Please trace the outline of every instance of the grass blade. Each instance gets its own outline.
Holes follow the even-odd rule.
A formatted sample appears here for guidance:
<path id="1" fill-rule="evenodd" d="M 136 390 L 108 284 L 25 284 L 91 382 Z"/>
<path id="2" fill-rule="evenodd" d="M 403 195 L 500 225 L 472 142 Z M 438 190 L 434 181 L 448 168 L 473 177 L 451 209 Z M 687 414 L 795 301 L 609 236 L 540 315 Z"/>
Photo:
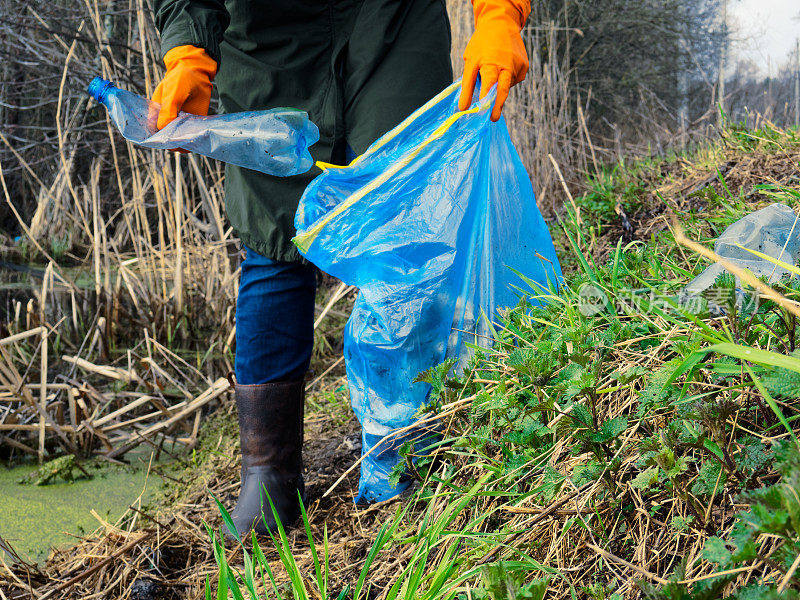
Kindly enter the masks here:
<path id="1" fill-rule="evenodd" d="M 229 513 L 222 504 L 219 500 L 214 494 L 209 492 L 212 497 L 217 505 L 222 517 L 223 522 L 228 530 L 235 538 L 241 544 L 241 538 L 237 530 Z"/>

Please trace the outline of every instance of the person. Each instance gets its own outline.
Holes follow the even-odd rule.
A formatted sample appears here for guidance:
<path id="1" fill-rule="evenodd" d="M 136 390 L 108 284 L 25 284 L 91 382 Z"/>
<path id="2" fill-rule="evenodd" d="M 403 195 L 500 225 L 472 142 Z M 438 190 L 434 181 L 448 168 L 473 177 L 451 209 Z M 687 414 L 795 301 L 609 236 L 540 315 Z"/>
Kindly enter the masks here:
<path id="1" fill-rule="evenodd" d="M 450 26 L 444 0 L 154 0 L 154 18 L 161 35 L 161 55 L 167 70 L 152 99 L 160 104 L 159 129 L 184 112 L 207 115 L 214 81 L 224 113 L 286 106 L 304 110 L 319 127 L 321 140 L 310 149 L 314 160 L 343 165 L 452 82 Z M 302 466 L 304 379 L 312 353 L 316 274 L 292 244 L 294 216 L 304 189 L 319 170 L 283 179 L 228 164 L 225 171 L 226 212 L 244 248 L 236 312 L 235 390 L 241 441 L 241 490 L 231 517 L 238 532 L 275 530 L 276 524 L 261 491 L 267 491 L 282 523 L 289 524 L 299 516 L 303 488 Z M 466 47 L 459 110 L 468 109 L 480 76 L 480 98 L 497 84 L 497 96 L 490 118 L 498 120 L 511 86 L 523 81 L 529 65 L 520 32 L 530 12 L 530 0 L 473 0 L 475 30 Z"/>

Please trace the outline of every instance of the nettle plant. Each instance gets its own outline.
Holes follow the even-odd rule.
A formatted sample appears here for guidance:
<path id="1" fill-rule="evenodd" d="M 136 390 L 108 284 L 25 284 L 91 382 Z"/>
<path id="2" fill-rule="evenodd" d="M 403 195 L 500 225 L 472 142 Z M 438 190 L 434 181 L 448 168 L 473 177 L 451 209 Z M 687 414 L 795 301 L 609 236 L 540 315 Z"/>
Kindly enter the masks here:
<path id="1" fill-rule="evenodd" d="M 667 585 L 659 586 L 644 582 L 639 584 L 647 597 L 656 600 L 714 600 L 721 598 L 740 600 L 800 599 L 800 579 L 796 575 L 800 554 L 800 449 L 795 440 L 775 443 L 773 458 L 773 466 L 779 479 L 768 485 L 741 494 L 740 501 L 749 503 L 749 509 L 737 513 L 734 523 L 727 535 L 710 537 L 704 544 L 703 558 L 716 566 L 718 575 L 696 582 L 692 587 L 685 582 L 686 560 L 678 567 Z M 743 576 L 747 578 L 744 584 L 733 588 L 732 592 L 724 594 L 734 581 Z"/>
<path id="2" fill-rule="evenodd" d="M 793 526 L 786 475 L 797 461 L 794 426 L 800 415 L 800 356 L 797 318 L 788 303 L 756 298 L 731 276 L 722 275 L 689 312 L 678 295 L 692 273 L 654 245 L 619 247 L 602 269 L 583 259 L 583 270 L 570 278 L 560 294 L 547 296 L 545 304 L 533 307 L 525 299 L 507 315 L 492 349 L 478 353 L 470 369 L 456 381 L 446 378 L 447 370 L 426 374 L 436 396 L 448 399 L 475 396 L 456 437 L 450 440 L 454 455 L 474 454 L 495 467 L 497 479 L 509 493 L 533 493 L 540 504 L 555 499 L 568 476 L 575 488 L 600 481 L 610 503 L 628 507 L 631 490 L 651 503 L 651 516 L 666 520 L 676 536 L 685 531 L 711 538 L 708 559 L 718 563 L 722 571 L 747 567 L 760 574 L 759 585 L 770 591 L 780 588 L 780 573 L 787 578 L 781 592 L 794 589 L 797 530 L 784 529 L 786 558 L 750 552 L 743 540 L 777 536 L 775 522 L 764 520 L 771 514 Z M 547 464 L 548 454 L 563 439 L 577 459 L 568 474 Z M 662 594 L 703 593 L 733 579 L 723 574 L 692 585 L 676 584 Z M 586 310 L 580 290 L 587 284 L 601 290 L 601 310 Z M 771 286 L 791 302 L 800 300 L 800 283 L 795 278 Z M 731 499 L 753 505 L 737 517 Z M 771 441 L 788 437 L 792 443 L 777 450 Z M 612 539 L 614 532 L 603 531 L 602 539 Z M 740 524 L 727 534 L 735 519 Z M 753 559 L 764 564 L 753 568 Z"/>

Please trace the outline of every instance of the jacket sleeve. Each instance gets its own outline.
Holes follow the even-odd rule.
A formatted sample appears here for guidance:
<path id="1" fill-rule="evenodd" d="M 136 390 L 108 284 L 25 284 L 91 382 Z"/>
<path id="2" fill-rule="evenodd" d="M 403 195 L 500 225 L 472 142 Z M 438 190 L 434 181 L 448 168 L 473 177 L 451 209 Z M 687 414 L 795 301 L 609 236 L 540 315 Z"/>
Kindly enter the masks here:
<path id="1" fill-rule="evenodd" d="M 153 0 L 155 25 L 161 34 L 161 46 L 160 51 L 162 59 L 167 52 L 175 47 L 187 45 L 195 46 L 204 49 L 218 64 L 220 60 L 220 51 L 219 47 L 229 23 L 230 19 L 223 0 Z"/>

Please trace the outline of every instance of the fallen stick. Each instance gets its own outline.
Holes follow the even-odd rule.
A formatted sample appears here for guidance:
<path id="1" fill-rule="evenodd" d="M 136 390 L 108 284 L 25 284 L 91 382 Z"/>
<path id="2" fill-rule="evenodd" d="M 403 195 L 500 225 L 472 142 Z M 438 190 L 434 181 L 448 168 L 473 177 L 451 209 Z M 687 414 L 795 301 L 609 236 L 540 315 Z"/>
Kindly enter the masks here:
<path id="1" fill-rule="evenodd" d="M 41 335 L 47 332 L 47 328 L 43 326 L 35 328 L 22 332 L 0 339 L 0 345 L 6 345 L 37 335 Z"/>
<path id="2" fill-rule="evenodd" d="M 72 387 L 70 384 L 58 383 L 50 383 L 48 382 L 46 386 L 48 390 L 66 390 Z M 34 390 L 39 390 L 41 387 L 41 383 L 24 383 L 25 387 Z"/>
<path id="3" fill-rule="evenodd" d="M 593 550 L 605 559 L 609 561 L 618 563 L 661 585 L 667 585 L 671 582 L 663 578 L 621 558 L 606 551 L 591 543 L 586 543 L 587 547 Z"/>
<path id="4" fill-rule="evenodd" d="M 567 503 L 592 486 L 595 482 L 590 482 L 571 492 L 565 496 L 557 500 L 546 509 L 533 518 L 530 523 L 526 524 L 524 529 L 512 533 L 506 537 L 502 544 L 498 544 L 488 553 L 478 561 L 479 565 L 485 564 L 491 560 L 505 547 L 515 539 L 519 537 L 532 527 L 562 508 Z"/>
<path id="5" fill-rule="evenodd" d="M 0 394 L 0 402 L 20 402 L 20 396 L 21 395 L 6 391 L 2 391 Z M 53 393 L 48 395 L 47 400 L 49 402 L 54 400 L 57 394 Z"/>
<path id="6" fill-rule="evenodd" d="M 537 515 L 542 513 L 548 509 L 544 508 L 523 507 L 515 506 L 503 506 L 499 508 L 504 512 L 518 514 Z M 591 514 L 595 511 L 589 508 L 585 508 L 583 509 L 559 509 L 550 513 L 556 516 L 572 516 L 582 514 Z"/>
<path id="7" fill-rule="evenodd" d="M 170 383 L 180 390 L 183 395 L 189 399 L 192 399 L 192 394 L 178 381 L 172 377 L 154 361 L 148 357 L 141 358 L 141 363 L 147 366 L 155 376 L 162 378 Z"/>
<path id="8" fill-rule="evenodd" d="M 148 437 L 158 433 L 170 427 L 177 422 L 201 408 L 224 393 L 229 389 L 230 385 L 229 381 L 225 378 L 219 378 L 213 385 L 188 404 L 185 408 L 165 421 L 157 423 L 137 433 L 140 437 Z M 109 458 L 114 458 L 124 454 L 142 442 L 140 441 L 132 441 L 104 455 Z"/>
<path id="9" fill-rule="evenodd" d="M 65 362 L 72 364 L 88 372 L 94 373 L 105 377 L 129 383 L 144 383 L 140 376 L 133 370 L 128 370 L 117 367 L 98 365 L 82 358 L 64 355 L 62 358 Z"/>
<path id="10" fill-rule="evenodd" d="M 45 449 L 47 406 L 47 376 L 49 363 L 48 362 L 48 340 L 46 329 L 41 335 L 40 354 L 40 378 L 39 401 L 41 416 L 40 414 L 38 449 L 38 459 L 41 464 L 44 461 Z M 48 280 L 47 273 L 52 277 L 52 269 L 53 263 L 49 262 L 43 282 L 42 295 L 41 320 L 45 321 L 44 304 Z"/>
<path id="11" fill-rule="evenodd" d="M 10 424 L 4 423 L 0 425 L 0 431 L 37 431 L 41 428 L 39 424 Z M 46 422 L 43 426 L 45 430 L 51 431 L 73 432 L 74 430 L 73 426 L 65 425 L 60 426 L 50 422 Z"/>
<path id="12" fill-rule="evenodd" d="M 341 356 L 320 375 L 314 379 L 311 383 L 306 386 L 307 391 L 311 389 L 331 371 L 337 366 L 344 360 L 344 356 Z"/>
<path id="13" fill-rule="evenodd" d="M 105 432 L 109 432 L 136 424 L 162 416 L 168 418 L 172 416 L 174 412 L 184 407 L 187 403 L 184 401 L 173 406 L 165 414 L 162 410 L 158 410 L 118 423 L 114 423 L 100 429 Z"/>
<path id="14" fill-rule="evenodd" d="M 322 495 L 323 498 L 327 497 L 341 482 L 369 456 L 375 451 L 383 446 L 384 443 L 395 439 L 406 433 L 421 430 L 427 425 L 432 422 L 438 421 L 461 410 L 463 406 L 473 401 L 478 396 L 474 395 L 453 402 L 441 407 L 441 412 L 422 418 L 405 427 L 393 431 L 383 437 L 346 470 Z"/>
<path id="15" fill-rule="evenodd" d="M 40 431 L 44 431 L 44 426 L 49 425 L 62 441 L 70 453 L 76 454 L 78 451 L 54 420 L 47 414 L 46 407 L 35 400 L 26 385 L 22 377 L 14 366 L 7 350 L 0 343 L 0 386 L 19 394 L 21 398 L 27 405 L 38 413 L 40 417 Z M 43 448 L 40 443 L 39 454 L 41 459 L 43 456 Z M 45 392 L 47 388 L 43 387 L 41 391 Z"/>
<path id="16" fill-rule="evenodd" d="M 701 576 L 680 580 L 675 583 L 678 585 L 690 585 L 700 581 L 736 574 L 752 571 L 762 566 L 763 562 L 759 560 L 752 565 L 745 567 L 740 567 L 712 573 Z M 790 570 L 785 577 L 787 581 L 791 578 L 793 571 Z M 779 586 L 778 592 L 782 591 Z"/>
<path id="17" fill-rule="evenodd" d="M 150 402 L 151 398 L 150 396 L 143 396 L 138 399 L 107 415 L 99 419 L 92 424 L 96 427 L 101 427 L 106 423 L 113 420 L 142 405 Z"/>
<path id="18" fill-rule="evenodd" d="M 20 450 L 34 455 L 38 455 L 38 451 L 25 444 L 7 436 L 0 433 L 0 442 L 14 447 Z"/>
<path id="19" fill-rule="evenodd" d="M 344 283 L 341 283 L 317 318 L 314 323 L 314 329 L 316 330 L 332 308 L 336 303 L 350 292 L 355 289 L 355 286 L 348 286 Z"/>
<path id="20" fill-rule="evenodd" d="M 34 598 L 40 598 L 41 596 L 30 584 L 23 581 L 19 578 L 9 566 L 4 558 L 6 554 L 13 558 L 17 554 L 0 538 L 0 550 L 0 562 L 3 566 L 5 571 L 22 589 L 30 592 Z"/>

